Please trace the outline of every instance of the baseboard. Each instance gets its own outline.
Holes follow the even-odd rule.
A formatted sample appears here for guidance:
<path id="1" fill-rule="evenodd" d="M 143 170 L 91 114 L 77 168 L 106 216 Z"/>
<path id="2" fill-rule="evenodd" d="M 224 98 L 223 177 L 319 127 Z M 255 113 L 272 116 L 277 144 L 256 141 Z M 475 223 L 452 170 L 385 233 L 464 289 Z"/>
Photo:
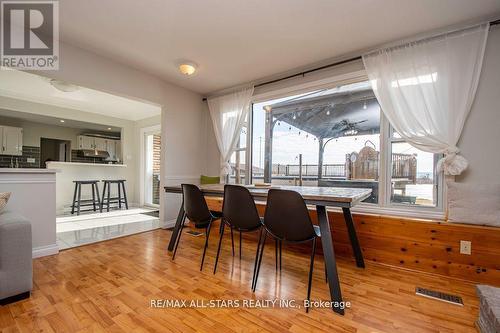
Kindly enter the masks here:
<path id="1" fill-rule="evenodd" d="M 50 245 L 38 247 L 32 249 L 32 256 L 33 258 L 37 258 L 51 255 L 58 254 L 59 252 L 59 248 L 57 244 L 52 244 Z"/>

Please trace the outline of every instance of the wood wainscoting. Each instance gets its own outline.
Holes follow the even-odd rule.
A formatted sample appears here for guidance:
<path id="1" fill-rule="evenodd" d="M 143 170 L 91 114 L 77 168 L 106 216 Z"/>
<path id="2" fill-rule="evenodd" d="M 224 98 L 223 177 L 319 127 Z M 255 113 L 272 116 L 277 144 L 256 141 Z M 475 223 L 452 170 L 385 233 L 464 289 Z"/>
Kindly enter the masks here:
<path id="1" fill-rule="evenodd" d="M 353 214 L 353 218 L 365 260 L 412 270 L 430 273 L 500 286 L 500 228 L 448 223 L 439 221 L 364 214 Z M 346 227 L 342 213 L 333 211 L 328 213 L 332 230 L 335 254 L 344 257 L 353 256 Z M 460 240 L 471 241 L 472 255 L 466 255 L 460 254 Z M 216 198 L 206 198 L 211 210 L 222 210 L 222 199 Z M 258 204 L 259 213 L 263 214 L 264 204 Z M 316 222 L 316 212 L 311 209 L 311 218 Z M 321 252 L 321 245 L 317 248 Z"/>

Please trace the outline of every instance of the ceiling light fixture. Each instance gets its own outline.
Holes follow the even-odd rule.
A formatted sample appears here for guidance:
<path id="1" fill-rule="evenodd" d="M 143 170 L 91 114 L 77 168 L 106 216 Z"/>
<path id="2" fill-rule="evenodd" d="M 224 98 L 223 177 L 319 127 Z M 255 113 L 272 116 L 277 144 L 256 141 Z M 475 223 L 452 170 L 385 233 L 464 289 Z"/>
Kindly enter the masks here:
<path id="1" fill-rule="evenodd" d="M 189 76 L 193 75 L 197 69 L 197 65 L 191 62 L 187 62 L 179 65 L 179 71 L 183 74 Z"/>
<path id="2" fill-rule="evenodd" d="M 66 121 L 62 119 L 61 118 L 60 122 L 63 123 Z"/>
<path id="3" fill-rule="evenodd" d="M 51 79 L 49 82 L 53 87 L 62 92 L 74 92 L 80 89 L 80 87 L 76 85 L 71 84 L 66 82 L 54 79 Z"/>
<path id="4" fill-rule="evenodd" d="M 363 109 L 366 110 L 367 108 L 366 100 L 363 105 Z"/>
<path id="5" fill-rule="evenodd" d="M 110 130 L 113 128 L 109 127 L 106 129 Z"/>

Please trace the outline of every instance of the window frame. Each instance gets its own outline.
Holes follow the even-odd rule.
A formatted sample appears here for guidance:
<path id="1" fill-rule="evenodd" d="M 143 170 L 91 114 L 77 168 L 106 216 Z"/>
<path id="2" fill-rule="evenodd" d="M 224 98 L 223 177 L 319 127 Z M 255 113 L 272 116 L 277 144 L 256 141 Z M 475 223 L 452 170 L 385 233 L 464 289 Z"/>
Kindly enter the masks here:
<path id="1" fill-rule="evenodd" d="M 444 176 L 436 171 L 437 161 L 441 158 L 441 154 L 434 154 L 435 161 L 434 164 L 434 176 L 436 180 L 437 188 L 435 195 L 436 195 L 436 206 L 427 206 L 409 205 L 401 203 L 395 203 L 391 201 L 392 186 L 391 182 L 392 176 L 392 167 L 386 167 L 384 172 L 386 179 L 384 186 L 385 192 L 384 198 L 386 203 L 386 206 L 400 209 L 411 208 L 416 208 L 420 211 L 439 212 L 443 212 L 444 184 Z M 394 138 L 394 128 L 389 123 L 384 115 L 384 119 L 387 125 L 386 133 L 387 137 L 384 144 L 386 152 L 385 160 L 386 166 L 390 166 L 392 162 L 392 143 L 407 143 L 407 141 L 402 138 Z"/>
<path id="2" fill-rule="evenodd" d="M 437 202 L 435 207 L 427 206 L 410 205 L 398 203 L 392 203 L 390 198 L 391 188 L 392 169 L 390 166 L 392 162 L 391 155 L 392 143 L 396 142 L 392 136 L 393 130 L 388 120 L 381 110 L 380 115 L 380 133 L 379 196 L 378 203 L 360 203 L 352 208 L 352 212 L 366 214 L 375 214 L 410 217 L 425 219 L 429 219 L 444 220 L 445 216 L 444 203 L 446 199 L 445 176 L 436 172 L 435 176 L 437 180 Z M 253 108 L 255 103 L 261 102 L 316 90 L 370 80 L 364 70 L 332 77 L 326 80 L 321 80 L 318 82 L 309 82 L 305 84 L 292 86 L 274 91 L 254 95 L 251 100 L 249 113 L 246 124 L 248 129 L 247 134 L 247 138 L 246 155 L 248 159 L 245 175 L 245 184 L 251 184 L 253 175 L 252 169 L 253 163 Z M 341 210 L 334 207 L 329 207 L 328 210 L 335 211 Z M 402 139 L 395 139 L 401 142 L 406 142 Z"/>

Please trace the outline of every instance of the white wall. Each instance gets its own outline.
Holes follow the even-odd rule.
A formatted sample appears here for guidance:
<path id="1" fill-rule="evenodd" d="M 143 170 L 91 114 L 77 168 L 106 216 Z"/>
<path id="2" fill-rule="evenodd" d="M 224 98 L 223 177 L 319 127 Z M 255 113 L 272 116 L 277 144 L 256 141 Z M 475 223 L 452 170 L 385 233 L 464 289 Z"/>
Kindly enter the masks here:
<path id="1" fill-rule="evenodd" d="M 219 176 L 220 172 L 220 152 L 217 146 L 216 138 L 214 133 L 212 120 L 209 113 L 208 104 L 205 102 L 203 106 L 204 125 L 205 149 L 205 153 L 206 167 L 203 174 L 210 176 Z"/>
<path id="2" fill-rule="evenodd" d="M 500 26 L 494 26 L 489 33 L 481 75 L 477 92 L 470 114 L 466 122 L 463 133 L 458 145 L 462 154 L 469 162 L 469 167 L 461 176 L 457 177 L 457 182 L 468 183 L 500 183 L 500 156 L 499 152 L 500 136 Z"/>
<path id="3" fill-rule="evenodd" d="M 56 223 L 55 225 L 56 213 L 55 209 L 56 201 L 56 176 L 54 172 L 50 170 L 0 169 L 0 191 L 12 193 L 5 210 L 15 212 L 26 218 L 31 222 L 33 257 L 37 257 L 54 254 L 58 252 L 58 247 L 56 243 Z"/>

